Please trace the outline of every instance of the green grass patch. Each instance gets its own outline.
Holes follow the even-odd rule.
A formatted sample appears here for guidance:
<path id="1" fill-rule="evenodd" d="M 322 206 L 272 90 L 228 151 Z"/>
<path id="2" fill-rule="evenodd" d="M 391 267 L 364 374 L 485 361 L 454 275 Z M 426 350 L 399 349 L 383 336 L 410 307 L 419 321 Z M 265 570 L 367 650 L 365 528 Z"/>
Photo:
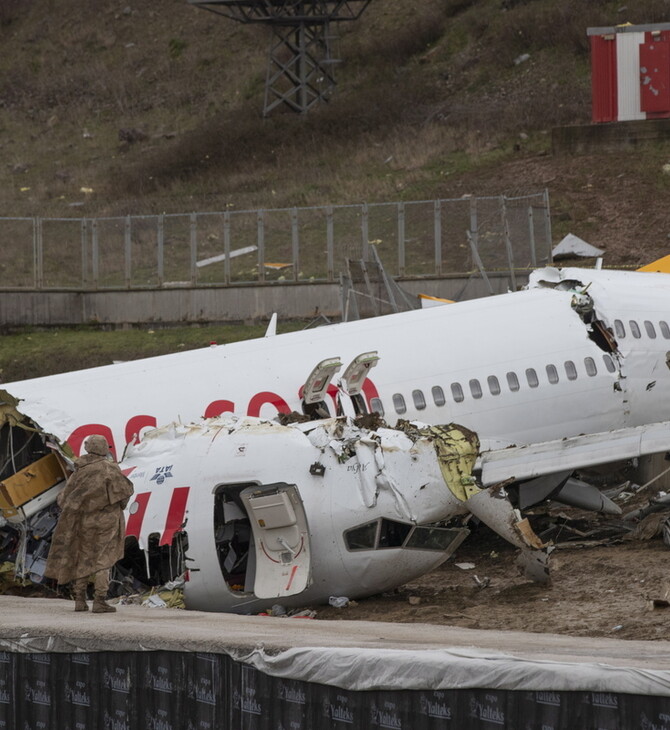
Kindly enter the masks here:
<path id="1" fill-rule="evenodd" d="M 218 345 L 264 336 L 267 325 L 252 325 L 231 324 L 157 329 L 140 329 L 105 331 L 89 327 L 48 330 L 27 329 L 0 336 L 0 381 L 9 382 L 110 364 L 116 361 L 126 361 L 206 347 L 215 341 Z M 279 322 L 278 332 L 283 333 L 302 329 L 306 324 L 301 321 Z"/>

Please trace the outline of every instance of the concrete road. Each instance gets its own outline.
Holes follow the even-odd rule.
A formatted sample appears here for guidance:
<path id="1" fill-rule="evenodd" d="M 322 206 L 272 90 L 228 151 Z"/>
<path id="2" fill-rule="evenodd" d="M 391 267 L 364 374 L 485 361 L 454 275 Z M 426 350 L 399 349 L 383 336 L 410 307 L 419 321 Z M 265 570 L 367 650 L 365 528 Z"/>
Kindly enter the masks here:
<path id="1" fill-rule="evenodd" d="M 185 651 L 236 652 L 262 647 L 269 653 L 298 647 L 365 648 L 420 650 L 475 648 L 532 660 L 544 660 L 573 663 L 593 663 L 658 670 L 670 670 L 670 641 L 633 641 L 518 632 L 476 630 L 416 623 L 397 624 L 377 622 L 337 621 L 250 616 L 128 606 L 119 606 L 116 614 L 73 613 L 73 602 L 59 599 L 34 599 L 0 596 L 0 641 L 6 648 L 15 640 L 27 642 L 36 650 L 130 651 L 140 649 Z"/>

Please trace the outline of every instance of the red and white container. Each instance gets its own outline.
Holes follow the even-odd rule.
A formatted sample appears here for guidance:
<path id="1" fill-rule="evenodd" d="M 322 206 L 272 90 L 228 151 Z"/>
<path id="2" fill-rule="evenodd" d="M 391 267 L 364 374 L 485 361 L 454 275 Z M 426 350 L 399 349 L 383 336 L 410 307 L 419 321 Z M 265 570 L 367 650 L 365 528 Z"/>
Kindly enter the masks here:
<path id="1" fill-rule="evenodd" d="M 590 40 L 592 73 L 592 119 L 593 123 L 664 118 L 670 118 L 670 23 L 648 25 L 629 25 L 589 28 L 587 32 Z"/>

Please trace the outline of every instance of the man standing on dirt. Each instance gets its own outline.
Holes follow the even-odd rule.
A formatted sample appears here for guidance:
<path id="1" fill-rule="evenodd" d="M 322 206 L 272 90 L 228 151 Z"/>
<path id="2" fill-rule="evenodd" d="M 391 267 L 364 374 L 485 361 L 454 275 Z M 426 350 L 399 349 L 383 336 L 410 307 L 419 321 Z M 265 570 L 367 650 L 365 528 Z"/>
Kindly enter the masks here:
<path id="1" fill-rule="evenodd" d="M 57 499 L 62 511 L 52 539 L 45 575 L 56 579 L 59 584 L 74 582 L 75 611 L 87 611 L 87 588 L 90 581 L 94 583 L 93 613 L 115 612 L 115 608 L 106 603 L 109 584 L 109 570 L 124 554 L 125 523 L 122 512 L 133 493 L 132 483 L 121 472 L 117 464 L 109 459 L 110 449 L 106 439 L 98 435 L 91 435 L 84 444 L 86 454 L 75 462 L 76 469 Z"/>

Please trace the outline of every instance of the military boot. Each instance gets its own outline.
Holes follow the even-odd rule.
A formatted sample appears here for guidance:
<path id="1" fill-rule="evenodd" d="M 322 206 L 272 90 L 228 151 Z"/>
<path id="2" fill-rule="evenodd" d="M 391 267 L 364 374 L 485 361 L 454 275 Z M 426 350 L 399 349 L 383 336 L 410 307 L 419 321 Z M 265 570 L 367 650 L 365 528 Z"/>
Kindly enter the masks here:
<path id="1" fill-rule="evenodd" d="M 89 610 L 88 605 L 86 601 L 86 595 L 85 591 L 80 593 L 75 594 L 75 609 L 74 607 L 75 612 L 83 612 Z"/>
<path id="2" fill-rule="evenodd" d="M 113 606 L 109 605 L 106 601 L 104 596 L 95 595 L 92 608 L 92 613 L 107 613 L 116 612 L 117 609 Z"/>

